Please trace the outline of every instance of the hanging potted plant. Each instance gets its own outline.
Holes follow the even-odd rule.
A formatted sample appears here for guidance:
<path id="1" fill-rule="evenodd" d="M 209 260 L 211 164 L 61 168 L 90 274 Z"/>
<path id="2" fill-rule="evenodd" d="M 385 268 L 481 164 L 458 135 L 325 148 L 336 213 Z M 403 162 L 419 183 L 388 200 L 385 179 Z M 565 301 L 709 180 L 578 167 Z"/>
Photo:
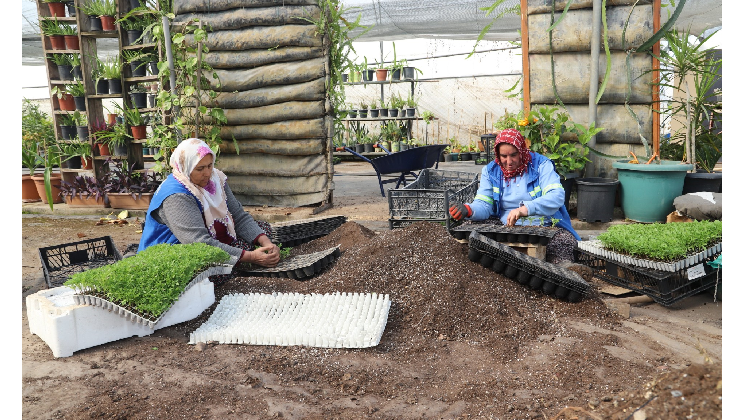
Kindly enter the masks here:
<path id="1" fill-rule="evenodd" d="M 64 0 L 43 0 L 44 3 L 47 3 L 52 17 L 65 17 L 66 15 Z"/>
<path id="2" fill-rule="evenodd" d="M 121 63 L 117 55 L 107 58 L 99 67 L 101 72 L 101 76 L 105 78 L 108 82 L 109 90 L 110 94 L 122 94 L 121 73 Z"/>
<path id="3" fill-rule="evenodd" d="M 102 208 L 109 207 L 105 195 L 105 186 L 107 183 L 107 174 L 99 178 L 95 178 L 82 175 L 78 175 L 70 182 L 62 180 L 60 188 L 62 196 L 66 204 L 70 207 L 89 207 Z"/>
<path id="4" fill-rule="evenodd" d="M 73 111 L 76 109 L 74 100 L 73 96 L 66 92 L 64 86 L 54 86 L 51 90 L 52 99 L 56 97 L 59 106 L 54 109 L 65 111 Z"/>
<path id="5" fill-rule="evenodd" d="M 70 84 L 65 85 L 66 92 L 73 96 L 74 101 L 76 110 L 84 112 L 86 111 L 85 96 L 85 87 L 81 81 L 76 81 Z"/>
<path id="6" fill-rule="evenodd" d="M 147 92 L 145 87 L 141 84 L 133 84 L 130 89 L 129 94 L 132 104 L 134 108 L 146 108 L 147 104 Z"/>
<path id="7" fill-rule="evenodd" d="M 110 152 L 108 144 L 105 142 L 103 134 L 108 133 L 112 131 L 112 126 L 110 126 L 104 121 L 99 119 L 94 122 L 90 122 L 90 136 L 94 142 L 93 148 L 97 149 L 99 156 L 109 156 Z"/>
<path id="8" fill-rule="evenodd" d="M 66 23 L 60 23 L 59 26 L 60 33 L 64 38 L 65 45 L 65 49 L 70 50 L 79 50 L 80 48 L 79 39 L 76 26 L 73 26 Z"/>
<path id="9" fill-rule="evenodd" d="M 66 81 L 71 81 L 75 79 L 72 72 L 73 67 L 72 62 L 72 54 L 54 53 L 55 54 L 50 54 L 46 57 L 56 65 L 58 74 L 59 80 Z"/>
<path id="10" fill-rule="evenodd" d="M 42 34 L 48 37 L 50 41 L 52 50 L 64 50 L 66 47 L 60 26 L 60 24 L 55 18 L 53 19 L 48 18 L 40 20 L 40 27 Z"/>

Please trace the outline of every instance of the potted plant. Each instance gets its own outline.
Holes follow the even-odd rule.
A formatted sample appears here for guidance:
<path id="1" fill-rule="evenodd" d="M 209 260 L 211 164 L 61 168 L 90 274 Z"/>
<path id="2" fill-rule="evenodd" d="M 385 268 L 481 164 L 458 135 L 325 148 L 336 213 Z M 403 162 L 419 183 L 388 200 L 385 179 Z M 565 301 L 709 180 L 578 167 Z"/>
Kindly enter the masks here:
<path id="1" fill-rule="evenodd" d="M 91 72 L 91 76 L 95 83 L 96 94 L 101 95 L 106 95 L 109 93 L 109 89 L 108 80 L 105 79 L 102 74 L 102 65 L 97 57 L 96 58 L 97 62 L 95 68 L 94 66 Z"/>
<path id="2" fill-rule="evenodd" d="M 76 81 L 72 83 L 65 85 L 66 92 L 73 96 L 73 99 L 75 103 L 75 107 L 77 111 L 86 111 L 85 96 L 85 87 L 81 81 Z"/>
<path id="3" fill-rule="evenodd" d="M 378 100 L 375 100 L 370 104 L 369 109 L 369 115 L 371 118 L 375 118 L 379 117 L 379 109 Z"/>
<path id="4" fill-rule="evenodd" d="M 79 39 L 76 26 L 71 25 L 66 23 L 60 23 L 59 28 L 60 34 L 64 37 L 65 47 L 66 50 L 79 50 L 80 48 Z"/>
<path id="5" fill-rule="evenodd" d="M 377 79 L 377 81 L 387 81 L 388 69 L 384 64 L 385 63 L 381 63 L 376 66 L 375 70 L 375 74 Z"/>
<path id="6" fill-rule="evenodd" d="M 380 117 L 384 117 L 382 118 L 388 117 L 389 113 L 388 106 L 388 104 L 382 101 L 381 100 L 378 104 L 380 108 L 379 109 L 379 113 Z"/>
<path id="7" fill-rule="evenodd" d="M 141 84 L 132 84 L 129 91 L 129 95 L 131 99 L 131 102 L 134 108 L 146 108 L 147 104 L 147 91 L 145 86 Z"/>
<path id="8" fill-rule="evenodd" d="M 406 108 L 406 116 L 409 117 L 415 117 L 415 115 L 417 103 L 414 99 L 414 98 L 409 95 L 405 102 Z"/>
<path id="9" fill-rule="evenodd" d="M 90 136 L 93 141 L 93 148 L 98 150 L 99 156 L 106 156 L 110 155 L 109 147 L 104 138 L 104 134 L 112 131 L 112 126 L 107 124 L 106 122 L 98 118 L 95 122 L 90 122 Z"/>
<path id="10" fill-rule="evenodd" d="M 67 164 L 68 169 L 85 169 L 87 170 L 92 169 L 92 148 L 89 143 L 76 139 L 66 143 L 59 144 L 61 153 L 65 158 L 61 161 Z"/>
<path id="11" fill-rule="evenodd" d="M 69 182 L 62 180 L 60 188 L 62 197 L 64 197 L 65 203 L 71 207 L 95 207 L 102 208 L 109 207 L 105 195 L 105 187 L 107 183 L 107 175 L 97 178 L 80 175 L 75 176 L 73 180 Z"/>
<path id="12" fill-rule="evenodd" d="M 101 17 L 103 14 L 110 13 L 109 4 L 103 2 L 103 0 L 92 0 L 79 6 L 82 12 L 90 18 L 90 31 L 102 31 L 103 29 Z M 110 16 L 115 15 L 115 11 L 113 8 L 113 12 Z"/>
<path id="13" fill-rule="evenodd" d="M 108 80 L 109 90 L 110 94 L 122 94 L 121 75 L 121 63 L 118 56 L 107 57 L 106 62 L 101 62 L 100 68 L 101 76 Z"/>
<path id="14" fill-rule="evenodd" d="M 48 204 L 53 211 L 53 204 L 62 202 L 59 187 L 61 179 L 61 174 L 53 172 L 53 167 L 61 165 L 61 152 L 58 144 L 56 140 L 53 136 L 42 136 L 37 147 L 33 152 L 44 169 L 43 175 L 35 175 L 31 177 L 36 186 L 39 195 L 44 203 Z"/>
<path id="15" fill-rule="evenodd" d="M 55 137 L 53 123 L 44 112 L 39 109 L 39 105 L 35 104 L 25 98 L 23 103 L 22 124 L 22 161 L 23 167 L 28 168 L 29 174 L 22 176 L 23 193 L 22 198 L 24 202 L 33 202 L 41 200 L 39 193 L 32 178 L 36 173 L 36 169 L 43 165 L 43 162 L 39 155 L 39 145 L 45 143 L 51 143 L 55 142 Z"/>
<path id="16" fill-rule="evenodd" d="M 399 109 L 402 108 L 404 101 L 400 97 L 393 93 L 389 100 L 389 108 L 388 112 L 390 117 L 398 117 Z"/>
<path id="17" fill-rule="evenodd" d="M 401 76 L 401 72 L 403 68 L 407 62 L 405 59 L 398 60 L 397 58 L 396 49 L 393 41 L 393 62 L 388 67 L 390 75 L 391 80 L 400 80 Z"/>
<path id="18" fill-rule="evenodd" d="M 69 140 L 76 135 L 75 119 L 73 114 L 60 114 L 59 117 L 59 123 L 61 138 L 65 140 Z"/>
<path id="19" fill-rule="evenodd" d="M 64 0 L 43 0 L 43 2 L 48 4 L 50 13 L 52 17 L 64 17 L 66 16 Z"/>
<path id="20" fill-rule="evenodd" d="M 52 99 L 57 98 L 58 105 L 53 108 L 64 111 L 75 111 L 76 108 L 75 103 L 73 96 L 67 93 L 64 86 L 54 86 L 51 90 Z"/>
<path id="21" fill-rule="evenodd" d="M 368 106 L 364 101 L 360 102 L 358 110 L 359 118 L 367 118 L 368 108 Z"/>
<path id="22" fill-rule="evenodd" d="M 124 121 L 130 126 L 133 139 L 137 140 L 146 139 L 146 127 L 145 116 L 140 112 L 138 108 L 133 107 L 131 108 L 125 108 L 121 111 L 124 117 Z"/>
<path id="23" fill-rule="evenodd" d="M 124 50 L 123 53 L 123 58 L 125 62 L 129 64 L 131 69 L 132 77 L 142 77 L 146 76 L 146 66 L 150 59 L 151 54 L 143 51 L 131 50 Z"/>
<path id="24" fill-rule="evenodd" d="M 98 142 L 102 142 L 113 147 L 113 155 L 118 156 L 126 156 L 128 152 L 127 146 L 130 139 L 123 124 L 112 124 L 108 130 L 97 133 L 96 139 Z"/>
<path id="25" fill-rule="evenodd" d="M 411 66 L 405 65 L 402 68 L 403 75 L 403 79 L 408 80 L 415 80 L 416 78 L 416 72 L 423 74 L 421 70 Z"/>
<path id="26" fill-rule="evenodd" d="M 53 19 L 48 18 L 40 20 L 40 27 L 42 34 L 48 37 L 50 41 L 52 50 L 64 50 L 66 47 L 60 26 L 61 25 L 56 18 Z"/>
<path id="27" fill-rule="evenodd" d="M 56 65 L 59 77 L 59 80 L 65 81 L 69 81 L 74 80 L 74 76 L 72 72 L 73 68 L 72 61 L 72 54 L 54 53 L 55 54 L 50 54 L 46 57 Z"/>
<path id="28" fill-rule="evenodd" d="M 110 163 L 110 175 L 105 187 L 105 192 L 109 200 L 111 207 L 122 209 L 134 209 L 147 210 L 150 202 L 151 198 L 161 182 L 158 178 L 157 174 L 147 171 L 139 172 L 135 163 L 129 163 L 125 160 L 119 161 L 113 161 L 109 157 L 106 163 Z"/>
<path id="29" fill-rule="evenodd" d="M 83 80 L 83 75 L 81 69 L 81 58 L 80 54 L 74 53 L 69 53 L 69 61 L 72 67 L 71 72 L 74 79 L 79 80 Z"/>
<path id="30" fill-rule="evenodd" d="M 374 70 L 369 67 L 367 62 L 367 58 L 368 57 L 364 56 L 364 62 L 359 66 L 359 70 L 360 70 L 362 74 L 362 78 L 365 82 L 373 80 Z"/>
<path id="31" fill-rule="evenodd" d="M 92 3 L 99 3 L 98 14 L 100 18 L 103 31 L 115 31 L 115 26 L 116 6 L 114 0 L 92 0 Z"/>

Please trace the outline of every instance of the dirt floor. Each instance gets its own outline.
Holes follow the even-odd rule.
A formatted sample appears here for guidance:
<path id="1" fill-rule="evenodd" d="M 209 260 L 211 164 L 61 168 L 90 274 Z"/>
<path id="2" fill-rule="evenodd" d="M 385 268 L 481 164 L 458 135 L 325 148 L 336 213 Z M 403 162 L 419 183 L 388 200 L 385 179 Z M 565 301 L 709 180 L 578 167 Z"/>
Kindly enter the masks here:
<path id="1" fill-rule="evenodd" d="M 717 419 L 722 417 L 722 346 L 721 303 L 705 293 L 667 309 L 655 303 L 633 306 L 628 320 L 613 314 L 604 303 L 601 293 L 573 305 L 527 289 L 467 259 L 467 246 L 454 240 L 438 225 L 419 223 L 405 229 L 375 232 L 352 220 L 328 236 L 296 248 L 297 253 L 310 252 L 341 244 L 342 257 L 322 274 L 308 281 L 264 278 L 235 278 L 216 289 L 217 299 L 228 293 L 275 292 L 330 293 L 335 291 L 388 293 L 393 304 L 380 345 L 365 349 L 331 349 L 299 347 L 188 344 L 189 333 L 206 320 L 215 305 L 194 320 L 159 330 L 149 336 L 129 338 L 78 351 L 71 357 L 56 359 L 45 342 L 30 332 L 23 307 L 22 332 L 22 417 L 30 419 L 172 419 L 176 418 L 411 419 L 415 418 L 556 419 Z M 23 215 L 23 298 L 44 288 L 37 248 L 110 235 L 119 249 L 138 241 L 140 227 L 132 216 L 127 225 L 97 224 L 97 218 Z M 331 211 L 336 213 L 354 205 L 350 199 Z"/>

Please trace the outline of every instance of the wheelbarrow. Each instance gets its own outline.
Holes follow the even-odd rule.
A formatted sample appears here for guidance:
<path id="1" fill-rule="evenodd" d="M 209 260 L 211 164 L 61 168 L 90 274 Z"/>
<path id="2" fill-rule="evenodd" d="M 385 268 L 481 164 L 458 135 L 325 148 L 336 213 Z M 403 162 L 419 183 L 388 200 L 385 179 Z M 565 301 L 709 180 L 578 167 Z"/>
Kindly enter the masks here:
<path id="1" fill-rule="evenodd" d="M 376 172 L 378 179 L 382 197 L 385 197 L 383 184 L 395 182 L 395 187 L 397 190 L 401 183 L 406 186 L 406 176 L 412 176 L 414 179 L 418 177 L 417 172 L 423 169 L 434 167 L 438 169 L 438 162 L 444 149 L 450 145 L 446 144 L 422 146 L 408 149 L 403 151 L 392 153 L 378 143 L 375 147 L 380 147 L 388 154 L 370 160 L 364 156 L 348 148 L 346 150 L 358 157 L 370 163 Z"/>

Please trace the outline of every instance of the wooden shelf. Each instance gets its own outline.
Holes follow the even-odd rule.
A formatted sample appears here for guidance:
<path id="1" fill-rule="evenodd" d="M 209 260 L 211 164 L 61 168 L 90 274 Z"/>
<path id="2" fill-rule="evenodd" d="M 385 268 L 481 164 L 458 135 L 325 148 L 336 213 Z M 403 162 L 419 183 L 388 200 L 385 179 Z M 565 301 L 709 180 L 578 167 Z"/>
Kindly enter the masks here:
<path id="1" fill-rule="evenodd" d="M 342 121 L 349 121 L 347 122 L 356 121 L 379 121 L 402 120 L 423 120 L 423 118 L 417 116 L 415 117 L 385 117 L 369 118 L 371 117 L 363 118 L 352 118 L 342 119 Z"/>
<path id="2" fill-rule="evenodd" d="M 118 32 L 116 31 L 92 31 L 88 32 L 81 32 L 80 35 L 85 37 L 100 38 L 118 38 Z"/>
<path id="3" fill-rule="evenodd" d="M 124 81 L 133 83 L 142 82 L 159 81 L 158 75 L 151 75 L 149 76 L 125 78 L 124 77 Z"/>
<path id="4" fill-rule="evenodd" d="M 88 100 L 89 99 L 101 99 L 118 98 L 122 98 L 124 94 L 95 94 L 93 95 L 87 95 Z"/>
<path id="5" fill-rule="evenodd" d="M 157 48 L 157 44 L 155 43 L 148 43 L 146 44 L 136 44 L 125 46 L 122 47 L 122 50 L 133 50 L 138 49 L 153 48 Z"/>
<path id="6" fill-rule="evenodd" d="M 53 50 L 47 50 L 46 53 L 49 54 L 68 54 L 72 53 L 79 54 L 80 52 L 80 50 L 75 50 L 61 49 L 55 50 L 51 49 Z"/>
<path id="7" fill-rule="evenodd" d="M 72 17 L 68 16 L 63 17 L 45 16 L 38 16 L 42 19 L 57 20 L 55 21 L 62 22 L 71 23 L 76 25 L 77 24 L 76 17 Z"/>
<path id="8" fill-rule="evenodd" d="M 60 115 L 75 114 L 73 113 L 78 112 L 82 115 L 86 115 L 87 113 L 87 111 L 69 111 L 59 110 L 55 110 L 52 112 L 56 115 Z"/>

